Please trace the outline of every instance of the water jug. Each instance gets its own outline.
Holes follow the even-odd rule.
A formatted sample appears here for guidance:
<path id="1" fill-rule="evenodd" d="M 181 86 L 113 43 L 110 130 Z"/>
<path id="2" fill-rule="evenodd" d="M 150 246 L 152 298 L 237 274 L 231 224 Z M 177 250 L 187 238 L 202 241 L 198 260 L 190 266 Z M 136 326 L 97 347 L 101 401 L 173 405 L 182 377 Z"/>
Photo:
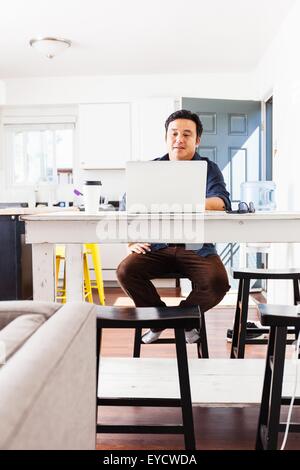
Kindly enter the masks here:
<path id="1" fill-rule="evenodd" d="M 241 201 L 249 203 L 251 200 L 254 204 L 256 211 L 268 211 L 276 209 L 275 194 L 276 184 L 272 181 L 260 181 L 252 182 L 250 181 L 241 183 Z"/>

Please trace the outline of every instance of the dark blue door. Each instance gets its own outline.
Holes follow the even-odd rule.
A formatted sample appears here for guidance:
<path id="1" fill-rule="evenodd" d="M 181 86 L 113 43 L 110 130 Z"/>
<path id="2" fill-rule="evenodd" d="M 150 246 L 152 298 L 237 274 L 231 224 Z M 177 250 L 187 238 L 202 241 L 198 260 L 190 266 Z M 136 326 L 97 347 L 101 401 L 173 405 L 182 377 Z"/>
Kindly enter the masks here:
<path id="1" fill-rule="evenodd" d="M 240 201 L 240 184 L 245 181 L 256 181 L 260 179 L 260 164 L 261 158 L 260 154 L 261 124 L 261 103 L 257 101 L 231 100 L 187 98 L 182 98 L 182 108 L 190 110 L 198 114 L 204 129 L 199 148 L 200 154 L 209 158 L 217 163 L 223 174 L 229 193 L 230 191 L 232 201 Z M 238 265 L 238 253 L 239 247 L 233 240 L 233 244 L 218 244 L 217 248 L 227 268 Z"/>

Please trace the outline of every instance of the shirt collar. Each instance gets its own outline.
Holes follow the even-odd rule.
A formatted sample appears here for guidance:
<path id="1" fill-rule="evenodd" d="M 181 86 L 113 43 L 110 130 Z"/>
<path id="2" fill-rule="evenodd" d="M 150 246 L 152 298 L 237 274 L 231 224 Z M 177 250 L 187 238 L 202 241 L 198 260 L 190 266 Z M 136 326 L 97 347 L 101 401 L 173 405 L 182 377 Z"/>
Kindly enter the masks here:
<path id="1" fill-rule="evenodd" d="M 202 158 L 196 151 L 191 161 L 194 160 L 203 160 L 203 156 Z M 161 160 L 170 160 L 169 158 L 169 154 L 165 154 L 164 156 L 159 159 Z"/>

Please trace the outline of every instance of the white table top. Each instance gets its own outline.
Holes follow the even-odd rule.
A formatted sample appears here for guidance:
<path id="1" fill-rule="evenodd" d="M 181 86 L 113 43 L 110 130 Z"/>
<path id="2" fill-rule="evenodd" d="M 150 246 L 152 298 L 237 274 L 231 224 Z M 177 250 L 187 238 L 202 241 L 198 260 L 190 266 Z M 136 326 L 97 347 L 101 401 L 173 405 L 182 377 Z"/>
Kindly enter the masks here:
<path id="1" fill-rule="evenodd" d="M 33 215 L 24 215 L 20 218 L 26 222 L 26 243 L 33 243 L 125 243 L 129 241 L 148 241 L 154 243 L 196 243 L 257 242 L 261 243 L 278 242 L 300 242 L 300 212 L 281 212 L 277 211 L 259 212 L 252 214 L 228 214 L 223 211 L 207 211 L 202 214 L 141 214 L 137 215 L 129 214 L 125 211 L 107 211 L 99 212 L 99 215 L 89 215 L 82 212 L 69 211 L 67 212 L 41 213 Z"/>
<path id="2" fill-rule="evenodd" d="M 131 214 L 124 211 L 104 211 L 100 212 L 96 215 L 90 215 L 83 212 L 70 210 L 63 212 L 53 212 L 49 213 L 39 212 L 35 214 L 24 215 L 21 218 L 26 221 L 47 220 L 51 221 L 55 220 L 72 221 L 98 221 L 102 219 L 118 220 L 137 219 L 145 220 L 180 219 L 184 219 L 227 220 L 243 220 L 247 221 L 252 220 L 300 220 L 300 211 L 265 211 L 267 212 L 260 211 L 253 214 L 229 214 L 223 211 L 206 211 L 202 214 L 185 213 L 175 214 Z"/>

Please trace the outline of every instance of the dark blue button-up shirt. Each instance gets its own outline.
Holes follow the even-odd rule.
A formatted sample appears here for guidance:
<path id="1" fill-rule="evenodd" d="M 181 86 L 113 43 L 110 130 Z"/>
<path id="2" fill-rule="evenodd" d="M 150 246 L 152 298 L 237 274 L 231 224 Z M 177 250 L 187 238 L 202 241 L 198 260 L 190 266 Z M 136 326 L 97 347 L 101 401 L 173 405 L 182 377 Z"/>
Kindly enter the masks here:
<path id="1" fill-rule="evenodd" d="M 226 188 L 223 176 L 221 172 L 216 163 L 213 162 L 207 158 L 201 156 L 196 152 L 192 160 L 203 160 L 207 161 L 207 178 L 206 197 L 209 198 L 214 197 L 218 197 L 222 199 L 224 203 L 226 210 L 231 210 L 230 196 Z M 199 256 L 203 256 L 205 257 L 210 255 L 217 254 L 214 244 L 204 244 L 200 247 L 198 244 L 194 246 L 196 252 Z M 151 244 L 151 250 L 153 251 L 165 248 L 169 245 L 165 243 L 160 244 Z M 126 210 L 126 194 L 124 194 L 123 198 L 120 204 L 120 210 Z M 162 157 L 155 159 L 155 161 L 159 160 L 164 161 L 164 160 L 169 161 L 169 155 L 167 154 Z M 192 249 L 192 244 L 188 247 Z"/>

